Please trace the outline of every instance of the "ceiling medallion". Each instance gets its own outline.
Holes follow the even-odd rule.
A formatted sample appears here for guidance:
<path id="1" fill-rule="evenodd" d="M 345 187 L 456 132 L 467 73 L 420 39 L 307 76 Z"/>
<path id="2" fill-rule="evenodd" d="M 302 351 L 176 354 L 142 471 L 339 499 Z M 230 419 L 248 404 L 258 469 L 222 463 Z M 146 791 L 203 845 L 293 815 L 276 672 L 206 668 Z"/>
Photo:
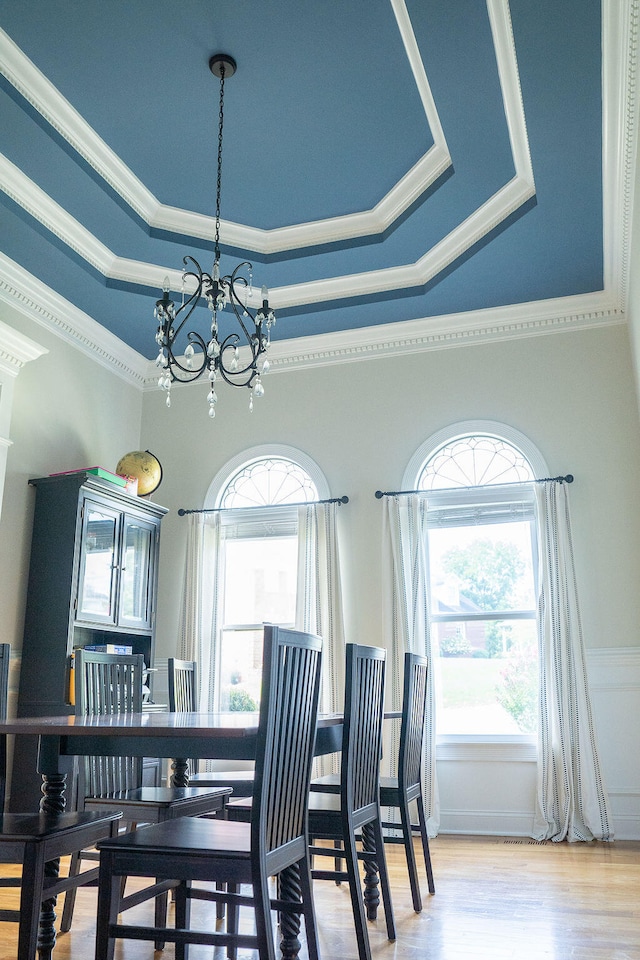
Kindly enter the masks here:
<path id="1" fill-rule="evenodd" d="M 216 381 L 220 378 L 232 386 L 247 387 L 250 391 L 249 410 L 253 411 L 253 399 L 264 395 L 261 376 L 268 371 L 269 365 L 265 355 L 270 342 L 270 330 L 276 319 L 269 306 L 267 287 L 262 287 L 262 306 L 253 313 L 248 305 L 252 291 L 252 265 L 248 261 L 240 262 L 230 274 L 220 276 L 220 210 L 225 80 L 236 72 L 236 60 L 225 54 L 215 54 L 209 61 L 210 70 L 220 81 L 217 169 L 214 259 L 211 275 L 205 272 L 191 255 L 183 257 L 182 301 L 177 310 L 170 298 L 170 280 L 165 278 L 162 298 L 157 301 L 154 314 L 159 323 L 156 338 L 159 349 L 156 364 L 161 370 L 158 385 L 166 391 L 166 405 L 171 406 L 170 390 L 173 382 L 193 382 L 205 373 L 209 381 L 208 405 L 210 418 L 215 418 L 217 400 Z M 212 315 L 209 340 L 196 331 L 184 332 L 181 342 L 186 344 L 182 356 L 177 342 L 193 312 L 202 300 L 206 302 Z M 232 311 L 243 333 L 233 332 L 219 339 L 218 313 L 228 306 Z M 185 294 L 185 287 L 195 283 L 193 292 Z M 249 280 L 242 274 L 245 267 L 249 273 Z"/>

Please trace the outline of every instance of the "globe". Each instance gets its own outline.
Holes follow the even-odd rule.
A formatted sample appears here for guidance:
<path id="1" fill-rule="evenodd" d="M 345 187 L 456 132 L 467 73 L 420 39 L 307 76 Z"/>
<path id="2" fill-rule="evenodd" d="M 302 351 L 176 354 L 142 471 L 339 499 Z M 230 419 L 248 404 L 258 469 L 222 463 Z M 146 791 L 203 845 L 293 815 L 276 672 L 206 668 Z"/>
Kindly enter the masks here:
<path id="1" fill-rule="evenodd" d="M 162 479 L 162 468 L 159 461 L 150 451 L 133 451 L 126 454 L 120 459 L 116 467 L 116 474 L 138 478 L 138 494 L 142 496 L 148 495 L 154 492 L 160 484 Z"/>

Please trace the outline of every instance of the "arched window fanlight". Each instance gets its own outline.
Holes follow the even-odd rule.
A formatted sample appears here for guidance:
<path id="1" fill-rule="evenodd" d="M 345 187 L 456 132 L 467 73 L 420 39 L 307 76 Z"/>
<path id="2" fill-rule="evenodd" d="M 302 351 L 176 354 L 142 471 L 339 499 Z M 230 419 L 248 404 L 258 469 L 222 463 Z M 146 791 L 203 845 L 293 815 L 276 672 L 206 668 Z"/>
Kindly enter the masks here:
<path id="1" fill-rule="evenodd" d="M 298 464 L 286 458 L 270 456 L 258 459 L 246 464 L 231 477 L 222 492 L 219 501 L 219 506 L 225 508 L 241 508 L 280 505 L 290 503 L 310 502 L 318 499 L 318 492 L 315 484 L 307 472 Z"/>
<path id="2" fill-rule="evenodd" d="M 417 489 L 432 490 L 456 487 L 468 487 L 529 481 L 535 479 L 530 463 L 519 450 L 501 438 L 488 435 L 469 435 L 448 441 L 431 454 L 418 476 Z"/>

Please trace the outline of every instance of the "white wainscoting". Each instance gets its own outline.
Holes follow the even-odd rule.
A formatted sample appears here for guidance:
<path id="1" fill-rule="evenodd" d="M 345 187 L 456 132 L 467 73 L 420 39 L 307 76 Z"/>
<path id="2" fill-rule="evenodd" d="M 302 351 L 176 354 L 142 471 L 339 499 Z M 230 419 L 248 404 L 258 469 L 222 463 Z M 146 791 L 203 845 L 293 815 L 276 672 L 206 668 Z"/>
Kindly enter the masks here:
<path id="1" fill-rule="evenodd" d="M 534 814 L 536 779 L 536 751 L 533 745 L 508 742 L 472 742 L 458 738 L 438 745 L 437 758 L 441 808 L 441 832 L 478 835 L 527 836 L 531 834 Z M 588 651 L 587 658 L 594 719 L 603 773 L 608 790 L 616 839 L 640 840 L 640 647 L 632 648 L 604 648 Z M 166 659 L 157 659 L 154 680 L 154 700 L 167 703 L 167 676 Z"/>

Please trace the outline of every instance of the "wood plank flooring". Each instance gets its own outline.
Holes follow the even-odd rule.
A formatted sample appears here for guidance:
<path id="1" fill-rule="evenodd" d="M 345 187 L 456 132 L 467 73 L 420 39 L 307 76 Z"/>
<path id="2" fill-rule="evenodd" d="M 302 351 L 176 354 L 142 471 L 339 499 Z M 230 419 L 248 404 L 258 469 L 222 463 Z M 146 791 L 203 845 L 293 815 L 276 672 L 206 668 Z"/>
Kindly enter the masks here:
<path id="1" fill-rule="evenodd" d="M 383 915 L 369 927 L 374 960 L 622 960 L 640 960 L 640 842 L 619 841 L 609 844 L 539 844 L 523 839 L 440 836 L 431 843 L 436 889 L 434 898 L 425 893 L 422 913 L 413 912 L 402 847 L 387 845 L 398 937 L 396 943 L 387 942 Z M 315 892 L 323 960 L 358 960 L 347 886 L 315 881 Z M 56 960 L 92 960 L 96 890 L 79 891 L 72 931 L 60 937 L 54 953 Z M 151 943 L 118 943 L 115 960 L 173 960 L 173 947 L 168 945 L 162 953 L 154 953 Z M 0 960 L 16 960 L 16 925 L 0 922 Z M 202 947 L 190 947 L 190 960 L 223 960 L 225 951 Z M 208 923 L 214 906 L 194 903 L 194 922 Z M 145 903 L 136 910 L 139 919 L 150 917 L 151 906 Z M 14 894 L 0 890 L 0 903 L 8 904 Z M 239 951 L 239 957 L 256 957 L 249 951 Z M 421 870 L 421 885 L 426 892 L 426 880 Z"/>

